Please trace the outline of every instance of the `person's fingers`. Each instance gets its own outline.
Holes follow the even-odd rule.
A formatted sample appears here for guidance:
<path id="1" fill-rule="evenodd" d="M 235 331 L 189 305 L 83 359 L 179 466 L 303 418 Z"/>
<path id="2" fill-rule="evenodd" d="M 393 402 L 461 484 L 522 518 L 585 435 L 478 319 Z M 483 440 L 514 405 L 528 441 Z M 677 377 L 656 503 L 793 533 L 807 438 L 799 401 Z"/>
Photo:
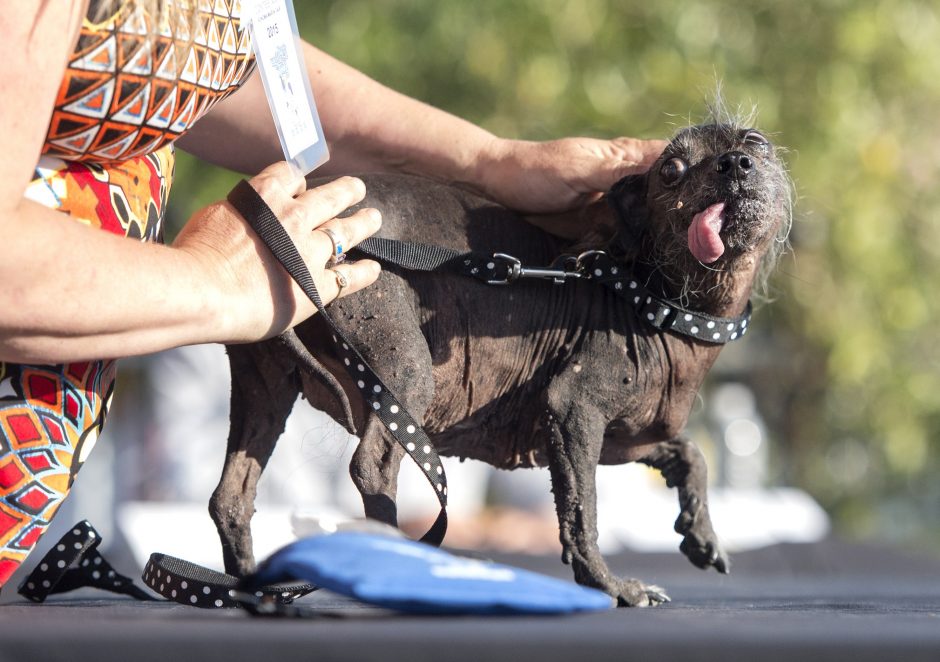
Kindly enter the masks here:
<path id="1" fill-rule="evenodd" d="M 381 272 L 380 264 L 372 260 L 362 260 L 355 262 L 344 262 L 325 270 L 321 291 L 321 297 L 327 302 L 356 292 L 370 285 L 377 279 Z"/>
<path id="2" fill-rule="evenodd" d="M 286 162 L 277 162 L 264 169 L 254 177 L 249 182 L 269 205 L 280 203 L 282 198 L 292 198 L 301 194 L 306 190 L 306 181 L 301 172 Z"/>
<path id="3" fill-rule="evenodd" d="M 347 252 L 363 240 L 377 232 L 381 226 L 382 220 L 380 212 L 376 209 L 366 207 L 345 218 L 334 218 L 320 225 L 313 230 L 314 238 L 323 246 L 323 254 L 327 259 Z"/>
<path id="4" fill-rule="evenodd" d="M 644 166 L 648 169 L 662 154 L 669 142 L 665 140 L 656 139 L 654 140 L 643 140 L 638 147 L 641 155 L 639 164 Z"/>
<path id="5" fill-rule="evenodd" d="M 301 209 L 293 209 L 294 213 L 299 213 L 306 216 L 307 221 L 312 225 L 311 229 L 331 220 L 344 211 L 362 201 L 366 193 L 365 185 L 359 178 L 344 176 L 315 188 L 307 190 L 296 197 L 295 202 Z"/>
<path id="6" fill-rule="evenodd" d="M 589 157 L 581 162 L 582 178 L 578 186 L 582 201 L 596 199 L 599 192 L 605 192 L 618 181 L 626 176 L 645 173 L 658 158 L 668 143 L 660 140 L 643 140 L 623 137 L 609 140 L 595 141 L 582 144 Z"/>
<path id="7" fill-rule="evenodd" d="M 630 169 L 634 170 L 624 174 L 630 174 L 646 171 L 659 157 L 669 142 L 662 140 L 642 140 L 625 137 L 612 139 L 611 143 L 619 152 L 620 167 L 625 170 Z"/>

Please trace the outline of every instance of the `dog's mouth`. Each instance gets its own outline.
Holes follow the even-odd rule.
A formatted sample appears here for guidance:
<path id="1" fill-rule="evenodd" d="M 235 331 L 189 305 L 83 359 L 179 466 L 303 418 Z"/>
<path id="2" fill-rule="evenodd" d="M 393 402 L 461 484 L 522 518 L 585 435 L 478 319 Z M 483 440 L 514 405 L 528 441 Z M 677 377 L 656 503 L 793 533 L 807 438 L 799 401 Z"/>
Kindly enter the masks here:
<path id="1" fill-rule="evenodd" d="M 714 263 L 731 249 L 742 249 L 750 245 L 759 226 L 759 220 L 765 213 L 765 202 L 759 198 L 732 194 L 712 203 L 693 215 L 687 231 L 687 241 L 688 249 L 695 259 L 706 265 Z"/>
<path id="2" fill-rule="evenodd" d="M 725 251 L 725 245 L 720 235 L 725 223 L 725 202 L 717 202 L 707 207 L 694 215 L 688 229 L 688 248 L 696 259 L 704 264 L 710 264 L 718 260 Z"/>

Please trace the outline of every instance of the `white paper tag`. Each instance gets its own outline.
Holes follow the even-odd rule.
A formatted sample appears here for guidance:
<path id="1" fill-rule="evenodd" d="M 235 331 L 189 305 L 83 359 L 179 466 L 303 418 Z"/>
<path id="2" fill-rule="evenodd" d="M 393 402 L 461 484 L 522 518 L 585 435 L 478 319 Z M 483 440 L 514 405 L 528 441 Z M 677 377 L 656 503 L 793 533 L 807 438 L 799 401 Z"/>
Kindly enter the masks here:
<path id="1" fill-rule="evenodd" d="M 313 97 L 309 79 L 303 58 L 292 0 L 243 0 L 242 4 L 250 24 L 253 48 L 286 160 L 306 174 L 326 161 L 329 156 Z"/>

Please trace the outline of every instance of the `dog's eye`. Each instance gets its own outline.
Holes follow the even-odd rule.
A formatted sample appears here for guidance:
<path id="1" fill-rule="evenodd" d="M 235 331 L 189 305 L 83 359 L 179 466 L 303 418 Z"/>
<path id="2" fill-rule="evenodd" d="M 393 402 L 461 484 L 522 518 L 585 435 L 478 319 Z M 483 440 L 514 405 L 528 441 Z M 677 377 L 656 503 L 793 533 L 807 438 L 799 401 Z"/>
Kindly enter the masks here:
<path id="1" fill-rule="evenodd" d="M 679 182 L 684 176 L 689 166 L 682 158 L 674 157 L 665 162 L 662 166 L 660 172 L 663 184 L 667 186 L 671 186 Z"/>
<path id="2" fill-rule="evenodd" d="M 759 147 L 765 149 L 769 148 L 769 141 L 761 133 L 752 130 L 746 133 L 743 140 L 746 144 Z"/>

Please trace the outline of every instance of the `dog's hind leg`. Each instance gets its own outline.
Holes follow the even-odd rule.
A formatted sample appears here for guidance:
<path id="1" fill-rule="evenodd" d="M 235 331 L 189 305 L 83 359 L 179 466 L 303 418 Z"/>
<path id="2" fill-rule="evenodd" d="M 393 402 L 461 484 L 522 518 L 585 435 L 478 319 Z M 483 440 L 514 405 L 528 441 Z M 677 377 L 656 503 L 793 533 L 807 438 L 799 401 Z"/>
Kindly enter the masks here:
<path id="1" fill-rule="evenodd" d="M 250 525 L 253 514 L 257 483 L 280 435 L 300 389 L 291 355 L 275 340 L 257 344 L 228 346 L 232 378 L 230 427 L 226 457 L 222 475 L 209 503 L 210 514 L 216 525 L 221 539 L 225 571 L 236 576 L 243 576 L 253 571 L 255 566 Z"/>
<path id="2" fill-rule="evenodd" d="M 667 486 L 677 488 L 681 510 L 674 527 L 677 533 L 684 535 L 679 549 L 699 568 L 715 567 L 719 572 L 726 574 L 730 571 L 730 560 L 720 547 L 710 519 L 707 495 L 707 469 L 704 457 L 695 444 L 683 437 L 657 444 L 649 454 L 637 461 L 660 470 L 666 481 Z"/>

